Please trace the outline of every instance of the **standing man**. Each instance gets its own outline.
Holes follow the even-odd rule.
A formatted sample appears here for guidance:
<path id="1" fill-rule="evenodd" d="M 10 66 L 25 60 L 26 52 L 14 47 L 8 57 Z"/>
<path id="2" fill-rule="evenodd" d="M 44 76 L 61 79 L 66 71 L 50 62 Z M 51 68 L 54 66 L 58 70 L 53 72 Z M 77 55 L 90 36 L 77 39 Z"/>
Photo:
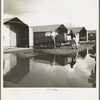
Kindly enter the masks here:
<path id="1" fill-rule="evenodd" d="M 69 34 L 66 34 L 71 36 L 71 40 L 72 50 L 76 45 L 76 41 L 75 40 L 76 38 L 74 33 L 71 29 Z"/>

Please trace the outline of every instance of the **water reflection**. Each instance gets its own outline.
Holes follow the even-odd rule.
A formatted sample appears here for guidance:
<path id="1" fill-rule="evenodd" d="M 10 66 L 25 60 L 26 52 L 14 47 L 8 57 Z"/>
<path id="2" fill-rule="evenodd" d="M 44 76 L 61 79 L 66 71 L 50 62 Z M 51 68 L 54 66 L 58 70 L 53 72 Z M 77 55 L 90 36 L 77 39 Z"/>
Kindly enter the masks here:
<path id="1" fill-rule="evenodd" d="M 85 49 L 87 50 L 80 51 L 76 53 L 71 54 L 61 55 L 40 54 L 32 58 L 28 59 L 22 59 L 13 54 L 9 53 L 10 54 L 4 54 L 4 67 L 3 65 L 4 71 L 4 81 L 7 82 L 13 83 L 20 87 L 96 87 L 96 70 L 95 59 L 90 57 L 89 55 L 92 54 L 92 50 L 91 50 Z M 5 87 L 9 85 L 4 85 Z"/>
<path id="2" fill-rule="evenodd" d="M 88 49 L 84 49 L 86 50 L 80 51 L 77 53 L 83 58 L 85 58 L 88 53 Z"/>
<path id="3" fill-rule="evenodd" d="M 11 53 L 7 54 L 4 54 L 4 68 L 3 66 L 4 70 L 4 80 L 10 82 L 15 83 L 19 83 L 29 71 L 29 60 L 24 60 L 18 57 L 13 54 L 9 54 Z"/>
<path id="4" fill-rule="evenodd" d="M 44 63 L 47 63 L 43 61 L 47 61 L 49 64 L 49 61 L 51 66 L 58 65 L 64 66 L 68 64 L 70 64 L 70 68 L 73 68 L 74 64 L 75 66 L 76 60 L 77 58 L 82 59 L 84 59 L 87 54 L 87 50 L 85 50 L 75 53 L 63 55 L 55 55 L 51 54 L 53 55 L 49 54 L 45 54 L 36 56 L 32 59 L 37 60 L 41 60 L 43 64 Z"/>
<path id="5" fill-rule="evenodd" d="M 66 64 L 70 64 L 71 68 L 73 68 L 73 67 L 76 62 L 76 53 L 69 55 L 54 55 L 53 59 L 50 61 L 51 66 L 55 65 L 56 64 L 63 66 L 68 65 Z"/>
<path id="6" fill-rule="evenodd" d="M 16 59 L 18 58 L 14 55 L 12 55 L 9 53 L 7 54 L 5 54 L 4 57 L 3 65 L 5 66 L 3 66 L 4 72 L 3 73 L 4 75 L 8 73 L 6 72 L 9 72 L 11 68 L 13 68 L 17 63 Z"/>
<path id="7" fill-rule="evenodd" d="M 95 61 L 95 66 L 93 70 L 91 70 L 91 75 L 89 75 L 89 77 L 88 82 L 92 84 L 92 87 L 96 87 L 96 63 Z M 96 62 L 96 58 L 93 56 L 92 57 L 93 58 L 94 58 Z M 92 54 L 94 54 L 93 51 Z M 91 58 L 91 54 L 90 56 Z"/>
<path id="8" fill-rule="evenodd" d="M 93 84 L 91 85 L 94 87 L 96 87 L 96 66 L 94 70 L 91 70 L 91 75 L 89 77 L 88 82 Z"/>

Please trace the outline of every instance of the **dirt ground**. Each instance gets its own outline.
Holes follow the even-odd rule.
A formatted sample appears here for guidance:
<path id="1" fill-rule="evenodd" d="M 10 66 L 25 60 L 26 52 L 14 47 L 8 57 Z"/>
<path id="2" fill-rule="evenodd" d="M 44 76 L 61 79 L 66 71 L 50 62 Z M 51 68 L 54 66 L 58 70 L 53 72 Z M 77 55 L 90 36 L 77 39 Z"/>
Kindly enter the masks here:
<path id="1" fill-rule="evenodd" d="M 13 50 L 9 52 L 5 52 L 7 53 L 11 53 L 15 54 L 20 57 L 23 58 L 29 58 L 35 56 L 40 53 L 46 53 L 50 54 L 63 55 L 74 53 L 78 51 L 81 51 L 88 48 L 91 49 L 92 49 L 92 48 L 94 44 L 80 44 L 78 49 L 72 49 L 71 46 L 62 46 L 58 48 L 54 49 L 49 49 L 46 47 L 41 47 L 40 49 L 40 47 L 32 49 L 20 50 L 16 51 L 15 49 L 13 52 Z"/>
<path id="2" fill-rule="evenodd" d="M 60 48 L 52 49 L 43 48 L 41 49 L 42 48 L 36 49 L 39 53 L 40 52 L 52 54 L 60 55 L 61 53 L 61 55 L 65 54 L 63 55 L 68 54 L 74 53 L 78 51 L 81 51 L 88 48 L 90 49 L 91 47 L 91 50 L 94 44 L 80 44 L 78 49 L 72 49 L 72 47 L 70 46 L 61 46 Z"/>

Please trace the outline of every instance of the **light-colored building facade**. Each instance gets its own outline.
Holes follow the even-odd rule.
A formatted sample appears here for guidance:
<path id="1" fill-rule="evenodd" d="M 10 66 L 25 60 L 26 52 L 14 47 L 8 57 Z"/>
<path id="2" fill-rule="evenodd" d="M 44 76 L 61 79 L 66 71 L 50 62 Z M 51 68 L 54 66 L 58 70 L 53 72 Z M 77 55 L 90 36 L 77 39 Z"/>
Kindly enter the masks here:
<path id="1" fill-rule="evenodd" d="M 16 18 L 8 19 L 4 20 L 3 31 L 3 44 L 4 48 L 15 47 L 32 47 L 33 45 L 33 30 L 26 24 L 19 19 L 20 18 L 14 17 Z"/>

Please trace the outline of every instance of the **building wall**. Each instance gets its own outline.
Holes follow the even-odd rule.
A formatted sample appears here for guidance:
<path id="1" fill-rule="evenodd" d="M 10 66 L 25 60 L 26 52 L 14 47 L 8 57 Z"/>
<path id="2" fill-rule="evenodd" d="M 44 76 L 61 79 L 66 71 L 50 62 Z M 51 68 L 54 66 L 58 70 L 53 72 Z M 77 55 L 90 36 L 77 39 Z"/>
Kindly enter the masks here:
<path id="1" fill-rule="evenodd" d="M 34 38 L 35 42 L 38 41 L 40 43 L 44 43 L 53 42 L 53 40 L 51 36 L 45 36 L 46 32 L 34 32 Z M 59 42 L 65 42 L 67 40 L 67 36 L 66 33 L 61 33 L 63 34 L 58 34 L 56 37 L 56 41 Z"/>
<path id="2" fill-rule="evenodd" d="M 19 28 L 14 25 L 4 25 L 3 37 L 4 47 L 17 47 L 21 42 L 21 36 L 22 32 L 20 28 Z"/>
<path id="3" fill-rule="evenodd" d="M 10 45 L 10 26 L 8 25 L 4 25 L 3 28 L 3 46 L 5 47 L 9 47 Z"/>
<path id="4" fill-rule="evenodd" d="M 63 29 L 62 27 L 59 27 L 56 31 L 58 34 L 57 38 L 56 36 L 56 41 L 63 42 L 67 41 L 67 35 L 68 31 L 63 25 Z"/>
<path id="5" fill-rule="evenodd" d="M 96 33 L 92 33 L 93 35 L 93 38 L 92 39 L 95 40 L 96 40 Z M 91 33 L 89 33 L 88 34 L 88 40 L 90 40 L 91 38 Z"/>
<path id="6" fill-rule="evenodd" d="M 28 26 L 26 27 L 19 26 L 15 24 L 8 24 L 10 25 L 4 24 L 3 33 L 3 46 L 6 47 L 29 47 L 29 40 L 30 42 L 30 45 L 32 45 L 33 40 L 33 37 L 31 34 L 30 36 L 32 39 L 30 40 L 29 39 L 29 27 Z M 31 32 L 32 34 L 34 33 L 32 32 Z"/>
<path id="7" fill-rule="evenodd" d="M 49 36 L 45 36 L 46 32 L 34 32 L 34 41 L 36 44 L 36 40 L 37 41 L 42 44 L 49 43 L 47 42 L 53 41 L 51 37 Z"/>
<path id="8" fill-rule="evenodd" d="M 45 37 L 45 32 L 34 32 L 34 39 Z"/>
<path id="9" fill-rule="evenodd" d="M 87 31 L 84 29 L 82 29 L 79 34 L 79 41 L 86 41 L 87 39 Z"/>
<path id="10" fill-rule="evenodd" d="M 59 42 L 65 42 L 67 37 L 65 37 L 64 32 L 63 34 L 59 34 L 56 38 L 56 41 Z"/>
<path id="11" fill-rule="evenodd" d="M 34 39 L 33 41 L 34 37 L 33 29 L 29 27 L 29 47 L 35 46 L 34 45 Z"/>
<path id="12" fill-rule="evenodd" d="M 20 27 L 17 26 L 13 24 L 10 25 L 11 37 L 11 46 L 19 47 L 23 46 L 23 41 L 22 43 L 23 35 L 26 33 L 24 31 L 26 30 L 24 30 Z"/>
<path id="13" fill-rule="evenodd" d="M 43 44 L 43 43 L 50 43 L 50 42 L 53 42 L 53 38 L 51 36 L 46 36 L 50 34 L 53 34 L 55 32 L 56 34 L 59 34 L 56 36 L 56 40 L 57 42 L 65 42 L 67 40 L 67 32 L 69 31 L 64 26 L 59 27 L 58 29 L 56 29 L 55 31 L 51 32 L 48 31 L 48 32 L 34 32 L 34 40 L 35 40 L 35 43 L 38 42 Z M 46 34 L 47 34 L 47 35 Z"/>
<path id="14" fill-rule="evenodd" d="M 17 47 L 17 33 L 20 33 L 16 31 L 18 31 L 18 30 L 15 26 L 11 25 L 10 26 L 10 35 L 11 45 L 10 43 L 11 47 Z"/>
<path id="15" fill-rule="evenodd" d="M 19 46 L 24 47 L 29 47 L 29 27 L 22 29 L 22 33 L 21 42 L 20 44 L 22 44 Z"/>

